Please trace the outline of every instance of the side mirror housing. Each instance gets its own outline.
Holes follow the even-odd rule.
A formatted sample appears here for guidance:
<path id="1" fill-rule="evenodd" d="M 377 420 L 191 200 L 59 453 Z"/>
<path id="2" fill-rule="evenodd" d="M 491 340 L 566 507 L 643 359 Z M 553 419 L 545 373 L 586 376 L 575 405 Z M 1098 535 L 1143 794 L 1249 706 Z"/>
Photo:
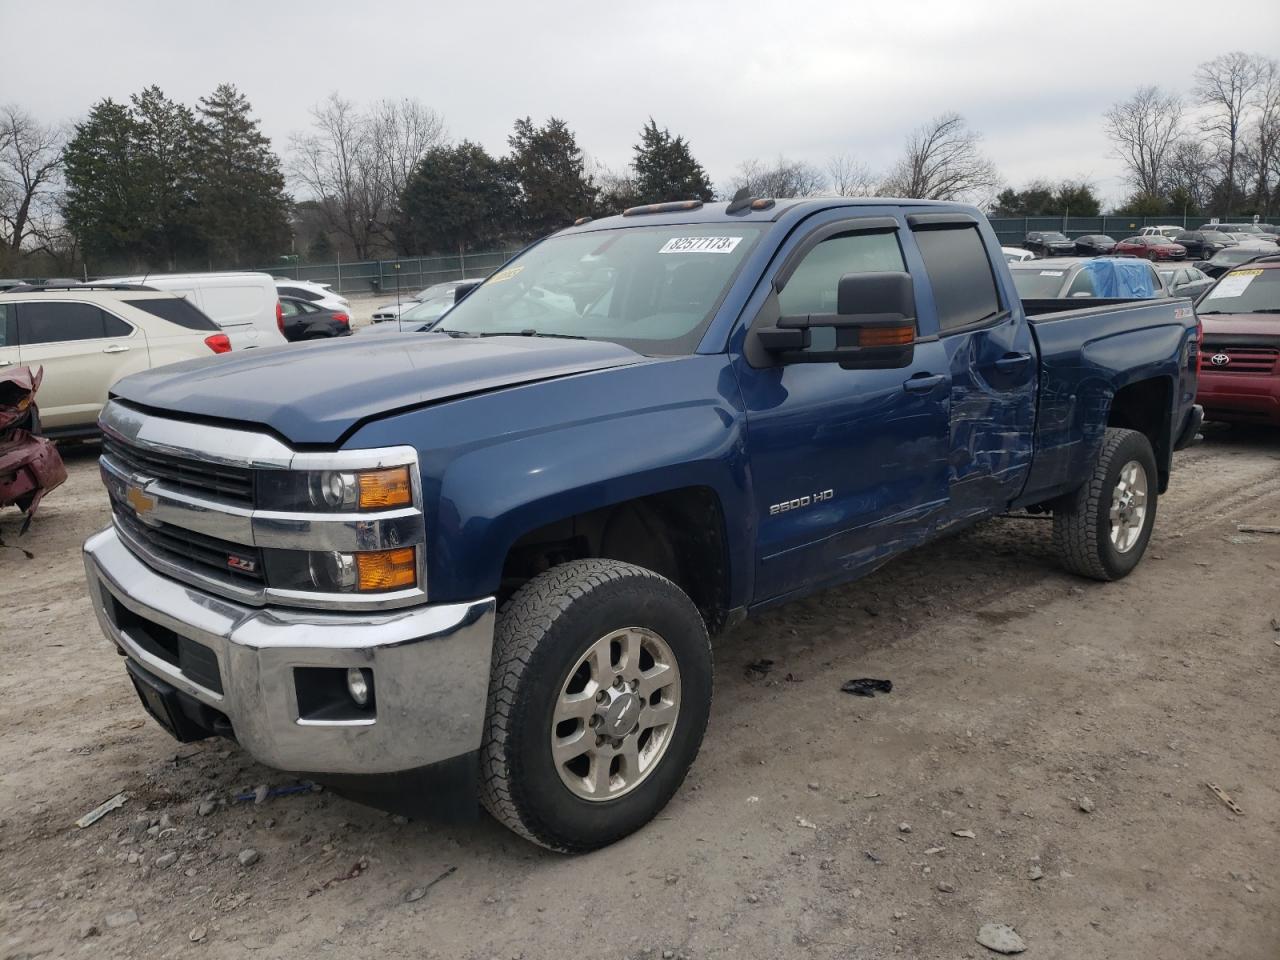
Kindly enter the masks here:
<path id="1" fill-rule="evenodd" d="M 845 369 L 893 369 L 908 366 L 912 362 L 916 335 L 916 316 L 913 285 L 909 274 L 902 272 L 847 273 L 838 283 L 836 313 L 778 316 L 774 324 L 759 328 L 754 332 L 760 347 L 780 363 L 808 363 L 835 362 Z M 811 350 L 812 329 L 831 328 L 835 333 L 835 347 L 825 350 Z"/>

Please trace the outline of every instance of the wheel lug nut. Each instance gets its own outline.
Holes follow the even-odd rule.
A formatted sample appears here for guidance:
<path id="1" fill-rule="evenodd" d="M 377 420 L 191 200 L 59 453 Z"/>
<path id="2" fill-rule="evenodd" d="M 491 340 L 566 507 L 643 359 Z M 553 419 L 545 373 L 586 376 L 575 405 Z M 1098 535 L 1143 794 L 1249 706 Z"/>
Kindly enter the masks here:
<path id="1" fill-rule="evenodd" d="M 621 749 L 623 742 L 621 738 L 613 739 L 612 745 L 614 749 Z"/>
<path id="2" fill-rule="evenodd" d="M 596 694 L 595 699 L 597 703 L 603 703 L 607 698 L 607 694 L 602 690 Z"/>
<path id="3" fill-rule="evenodd" d="M 596 738 L 596 746 L 598 747 L 603 746 L 605 741 L 605 737 L 599 734 Z"/>

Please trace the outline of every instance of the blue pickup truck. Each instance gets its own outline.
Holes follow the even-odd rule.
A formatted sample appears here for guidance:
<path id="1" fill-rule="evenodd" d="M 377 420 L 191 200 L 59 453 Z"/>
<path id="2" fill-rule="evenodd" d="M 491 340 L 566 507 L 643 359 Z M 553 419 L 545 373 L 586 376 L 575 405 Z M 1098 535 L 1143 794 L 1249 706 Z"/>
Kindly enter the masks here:
<path id="1" fill-rule="evenodd" d="M 827 199 L 777 200 L 740 196 L 730 203 L 667 202 L 572 226 L 526 249 L 446 314 L 431 332 L 257 350 L 154 370 L 119 382 L 102 416 L 102 472 L 114 522 L 84 544 L 89 587 L 102 628 L 120 651 L 145 708 L 179 740 L 226 735 L 266 765 L 321 777 L 354 795 L 415 803 L 467 794 L 517 833 L 554 850 L 583 851 L 611 843 L 648 822 L 676 792 L 700 748 L 713 696 L 710 636 L 769 606 L 867 574 L 906 549 L 1009 510 L 1049 514 L 1064 566 L 1099 581 L 1125 577 L 1143 556 L 1177 448 L 1195 437 L 1199 325 L 1189 300 L 1020 302 L 994 233 L 975 208 L 943 202 Z"/>

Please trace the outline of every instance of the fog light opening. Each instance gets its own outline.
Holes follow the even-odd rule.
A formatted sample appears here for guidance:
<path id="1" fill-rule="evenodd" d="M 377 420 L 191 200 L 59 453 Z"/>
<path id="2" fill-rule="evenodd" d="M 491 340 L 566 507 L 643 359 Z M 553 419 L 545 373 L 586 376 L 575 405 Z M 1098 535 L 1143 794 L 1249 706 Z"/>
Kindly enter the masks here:
<path id="1" fill-rule="evenodd" d="M 347 686 L 349 694 L 356 705 L 363 708 L 369 705 L 372 694 L 372 676 L 370 670 L 354 667 L 347 670 Z"/>

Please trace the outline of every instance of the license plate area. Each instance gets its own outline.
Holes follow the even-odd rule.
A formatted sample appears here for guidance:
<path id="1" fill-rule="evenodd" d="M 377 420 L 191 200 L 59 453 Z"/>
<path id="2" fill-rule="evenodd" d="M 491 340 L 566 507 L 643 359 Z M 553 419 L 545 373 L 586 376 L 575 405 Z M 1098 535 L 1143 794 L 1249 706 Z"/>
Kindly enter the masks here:
<path id="1" fill-rule="evenodd" d="M 192 742 L 228 732 L 229 728 L 225 717 L 184 694 L 171 685 L 147 672 L 131 660 L 126 660 L 126 666 L 132 682 L 146 711 L 172 736 L 181 742 Z M 226 731 L 218 729 L 219 721 L 227 727 Z M 192 712 L 201 719 L 192 718 Z"/>

